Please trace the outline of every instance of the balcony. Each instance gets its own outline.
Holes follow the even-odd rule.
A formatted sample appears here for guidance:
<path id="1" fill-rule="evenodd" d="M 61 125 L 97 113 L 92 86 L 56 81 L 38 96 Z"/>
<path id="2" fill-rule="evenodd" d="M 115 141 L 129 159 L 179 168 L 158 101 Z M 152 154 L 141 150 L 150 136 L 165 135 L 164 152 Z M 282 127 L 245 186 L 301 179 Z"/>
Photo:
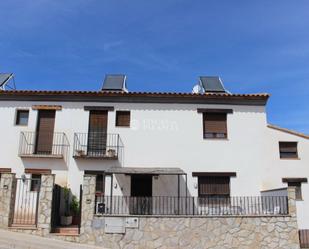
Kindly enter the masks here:
<path id="1" fill-rule="evenodd" d="M 285 196 L 261 196 L 239 197 L 205 197 L 201 198 L 199 197 L 165 196 L 142 197 L 122 196 L 108 196 L 96 195 L 95 200 L 95 213 L 98 215 L 122 215 L 126 216 L 131 215 L 159 215 L 176 216 L 180 215 L 185 216 L 274 216 L 287 215 L 289 214 L 288 203 L 288 198 Z"/>
<path id="2" fill-rule="evenodd" d="M 73 155 L 76 159 L 80 158 L 99 159 L 107 159 L 116 160 L 121 158 L 123 149 L 123 144 L 119 135 L 120 134 L 114 134 L 98 132 L 93 132 L 89 133 L 74 133 L 74 150 Z"/>
<path id="3" fill-rule="evenodd" d="M 58 159 L 64 158 L 68 154 L 69 144 L 67 137 L 65 133 L 57 132 L 52 133 L 36 132 L 21 132 L 20 137 L 19 152 L 19 156 L 23 158 L 60 158 Z"/>

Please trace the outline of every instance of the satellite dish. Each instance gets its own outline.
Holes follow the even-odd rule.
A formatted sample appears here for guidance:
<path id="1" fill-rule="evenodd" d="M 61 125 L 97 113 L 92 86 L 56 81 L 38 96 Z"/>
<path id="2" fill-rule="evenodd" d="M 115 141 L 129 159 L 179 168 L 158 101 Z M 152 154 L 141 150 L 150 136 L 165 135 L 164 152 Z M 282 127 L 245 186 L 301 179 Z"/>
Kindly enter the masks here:
<path id="1" fill-rule="evenodd" d="M 192 90 L 192 93 L 197 94 L 203 93 L 202 92 L 202 87 L 198 84 L 194 86 Z"/>

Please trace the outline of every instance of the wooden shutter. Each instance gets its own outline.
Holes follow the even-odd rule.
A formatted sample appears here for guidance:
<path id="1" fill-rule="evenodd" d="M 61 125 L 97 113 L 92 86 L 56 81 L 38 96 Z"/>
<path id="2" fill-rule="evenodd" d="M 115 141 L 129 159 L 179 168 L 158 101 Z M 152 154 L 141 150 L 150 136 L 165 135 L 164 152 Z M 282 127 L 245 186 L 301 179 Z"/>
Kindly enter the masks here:
<path id="1" fill-rule="evenodd" d="M 127 127 L 131 126 L 130 125 L 130 111 L 117 111 L 116 114 L 116 126 Z"/>
<path id="2" fill-rule="evenodd" d="M 296 158 L 298 157 L 297 146 L 297 142 L 279 142 L 280 156 L 282 158 Z"/>
<path id="3" fill-rule="evenodd" d="M 106 148 L 107 140 L 107 129 L 108 113 L 107 111 L 93 110 L 91 111 L 90 112 L 89 121 L 88 142 L 88 156 L 104 156 Z"/>
<path id="4" fill-rule="evenodd" d="M 215 177 L 216 176 L 212 177 L 200 177 L 198 178 L 199 190 L 199 196 L 219 195 L 229 195 L 230 193 L 230 178 L 228 177 L 219 177 L 221 176 Z"/>
<path id="5" fill-rule="evenodd" d="M 51 154 L 52 152 L 53 142 L 54 130 L 55 114 L 55 110 L 40 110 L 38 114 L 37 132 L 36 151 L 37 154 Z"/>
<path id="6" fill-rule="evenodd" d="M 227 117 L 226 113 L 203 113 L 203 123 L 204 133 L 204 137 L 215 137 L 213 138 L 227 137 Z M 219 136 L 217 135 L 220 134 Z"/>

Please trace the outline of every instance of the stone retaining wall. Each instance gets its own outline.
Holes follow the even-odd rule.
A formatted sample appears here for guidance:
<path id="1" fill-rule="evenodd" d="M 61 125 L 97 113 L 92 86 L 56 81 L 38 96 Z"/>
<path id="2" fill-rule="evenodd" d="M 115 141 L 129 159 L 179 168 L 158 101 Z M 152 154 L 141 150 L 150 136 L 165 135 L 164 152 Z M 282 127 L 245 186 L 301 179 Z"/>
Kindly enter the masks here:
<path id="1" fill-rule="evenodd" d="M 102 223 L 101 228 L 89 227 L 85 229 L 86 233 L 81 235 L 80 239 L 82 243 L 94 244 L 113 249 L 122 248 L 138 249 L 147 248 L 171 248 L 218 249 L 263 249 L 279 248 L 284 249 L 298 249 L 299 245 L 297 229 L 297 224 L 294 218 L 290 217 L 221 217 L 195 218 L 165 218 L 161 217 L 153 218 L 139 218 L 139 228 L 126 228 L 125 234 L 106 234 L 104 231 L 104 217 L 95 217 L 95 224 Z"/>
<path id="2" fill-rule="evenodd" d="M 289 188 L 288 192 L 289 198 L 289 216 L 241 217 L 142 217 L 138 217 L 138 228 L 126 228 L 124 234 L 107 234 L 104 229 L 106 219 L 112 219 L 109 217 L 94 217 L 95 176 L 85 175 L 83 186 L 82 230 L 79 240 L 82 243 L 94 244 L 109 248 L 139 249 L 146 248 L 192 248 L 197 249 L 201 248 L 218 249 L 258 249 L 266 248 L 299 249 L 298 229 L 296 215 L 295 192 L 295 188 Z M 118 220 L 127 218 L 113 217 Z"/>
<path id="3" fill-rule="evenodd" d="M 14 208 L 14 200 L 15 196 L 14 195 L 16 186 L 15 175 L 16 174 L 10 173 L 4 173 L 1 175 L 0 184 L 0 228 L 7 228 L 11 222 L 12 212 Z"/>
<path id="4" fill-rule="evenodd" d="M 85 175 L 83 185 L 82 215 L 81 232 L 80 236 L 56 236 L 50 233 L 50 219 L 52 199 L 52 189 L 54 182 L 54 177 L 51 175 L 42 176 L 42 182 L 40 194 L 38 225 L 37 229 L 31 230 L 14 229 L 17 231 L 81 243 L 97 245 L 107 248 L 132 249 L 137 249 L 167 248 L 174 249 L 178 248 L 229 249 L 233 248 L 242 249 L 262 249 L 266 248 L 295 249 L 299 249 L 299 243 L 295 199 L 295 188 L 288 188 L 289 202 L 289 216 L 250 216 L 246 216 L 191 217 L 138 217 L 137 227 L 133 228 L 126 227 L 123 234 L 111 234 L 105 232 L 105 228 L 106 220 L 116 219 L 125 221 L 127 217 L 96 217 L 94 214 L 96 177 L 91 175 Z M 10 193 L 0 189 L 0 196 L 9 199 Z M 0 223 L 4 216 L 6 225 L 7 215 L 0 214 Z M 5 204 L 0 205 L 0 210 L 4 210 Z M 2 179 L 1 188 L 4 181 Z"/>

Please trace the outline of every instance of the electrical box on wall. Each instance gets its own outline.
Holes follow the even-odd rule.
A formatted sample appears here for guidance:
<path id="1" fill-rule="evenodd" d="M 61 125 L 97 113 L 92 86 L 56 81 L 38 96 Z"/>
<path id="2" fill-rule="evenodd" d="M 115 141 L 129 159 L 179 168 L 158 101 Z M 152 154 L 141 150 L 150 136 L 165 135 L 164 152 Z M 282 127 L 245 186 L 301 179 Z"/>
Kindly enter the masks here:
<path id="1" fill-rule="evenodd" d="M 138 228 L 139 226 L 139 218 L 135 217 L 129 217 L 127 218 L 126 219 L 126 225 L 125 223 L 126 228 Z"/>
<path id="2" fill-rule="evenodd" d="M 125 218 L 119 217 L 106 217 L 105 220 L 105 224 L 104 229 L 105 233 L 122 234 L 126 233 L 125 232 Z"/>

